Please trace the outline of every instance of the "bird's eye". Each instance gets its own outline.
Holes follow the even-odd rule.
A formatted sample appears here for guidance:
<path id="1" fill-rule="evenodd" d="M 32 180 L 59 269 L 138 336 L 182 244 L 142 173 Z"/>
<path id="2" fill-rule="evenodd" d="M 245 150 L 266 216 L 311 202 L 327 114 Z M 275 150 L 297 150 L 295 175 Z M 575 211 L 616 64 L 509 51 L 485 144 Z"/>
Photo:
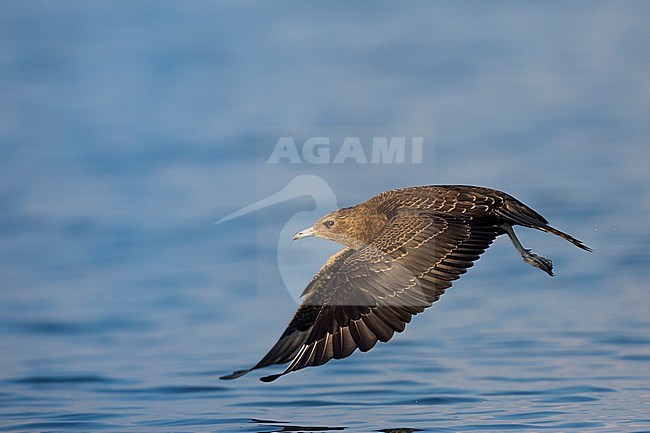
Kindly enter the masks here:
<path id="1" fill-rule="evenodd" d="M 324 222 L 324 224 L 327 228 L 331 228 L 334 224 L 334 221 L 332 220 L 328 220 Z"/>

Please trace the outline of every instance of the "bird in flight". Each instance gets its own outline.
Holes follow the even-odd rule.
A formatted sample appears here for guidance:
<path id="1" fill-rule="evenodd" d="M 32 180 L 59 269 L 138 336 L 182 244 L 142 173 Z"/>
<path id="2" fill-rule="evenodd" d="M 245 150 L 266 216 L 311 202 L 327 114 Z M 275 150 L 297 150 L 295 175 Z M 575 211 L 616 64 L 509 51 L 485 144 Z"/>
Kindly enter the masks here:
<path id="1" fill-rule="evenodd" d="M 312 226 L 295 234 L 294 241 L 312 235 L 340 243 L 345 247 L 329 258 L 304 290 L 302 303 L 278 341 L 258 363 L 249 369 L 236 371 L 220 379 L 235 379 L 251 371 L 275 364 L 290 363 L 282 373 L 261 377 L 262 381 L 269 382 L 291 372 L 350 356 L 357 349 L 365 352 L 373 348 L 378 341 L 387 342 L 396 333 L 402 332 L 411 318 L 433 304 L 453 282 L 466 272 L 499 235 L 506 234 L 524 261 L 553 276 L 552 260 L 540 256 L 523 247 L 512 227 L 518 225 L 554 234 L 587 251 L 593 251 L 578 239 L 550 226 L 544 217 L 507 193 L 484 187 L 457 185 L 435 185 L 389 190 L 355 206 L 339 209 L 322 217 Z"/>

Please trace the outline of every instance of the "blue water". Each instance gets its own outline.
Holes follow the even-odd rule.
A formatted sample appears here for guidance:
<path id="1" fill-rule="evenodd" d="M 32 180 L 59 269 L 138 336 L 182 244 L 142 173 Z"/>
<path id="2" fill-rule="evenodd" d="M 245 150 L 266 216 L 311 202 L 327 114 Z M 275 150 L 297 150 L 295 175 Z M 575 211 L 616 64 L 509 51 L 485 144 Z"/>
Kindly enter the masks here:
<path id="1" fill-rule="evenodd" d="M 0 431 L 394 431 L 650 431 L 650 287 L 649 283 L 650 201 L 648 2 L 533 3 L 529 2 L 466 2 L 343 4 L 216 2 L 55 2 L 5 1 L 0 12 Z M 255 363 L 279 336 L 296 307 L 295 294 L 336 247 L 324 240 L 306 239 L 293 244 L 282 234 L 294 228 L 291 221 L 316 219 L 324 188 L 216 225 L 222 217 L 277 192 L 300 175 L 319 176 L 331 189 L 339 206 L 352 205 L 388 188 L 435 183 L 480 184 L 508 191 L 595 249 L 591 255 L 547 234 L 518 230 L 524 245 L 555 261 L 554 279 L 521 262 L 507 239 L 500 239 L 444 297 L 392 341 L 363 354 L 291 374 L 271 384 L 260 383 L 256 372 L 236 381 L 219 381 L 218 376 Z M 276 136 L 399 135 L 425 137 L 423 163 L 385 164 L 267 164 Z"/>

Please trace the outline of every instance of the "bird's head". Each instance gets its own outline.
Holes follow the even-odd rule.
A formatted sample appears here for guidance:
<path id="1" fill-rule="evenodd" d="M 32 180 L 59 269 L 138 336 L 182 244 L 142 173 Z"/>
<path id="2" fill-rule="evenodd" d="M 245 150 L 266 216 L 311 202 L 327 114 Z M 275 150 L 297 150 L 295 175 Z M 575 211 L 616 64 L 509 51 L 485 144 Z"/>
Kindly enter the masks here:
<path id="1" fill-rule="evenodd" d="M 352 248 L 357 249 L 367 242 L 369 238 L 373 235 L 376 229 L 376 224 L 373 224 L 373 218 L 357 206 L 336 210 L 322 217 L 312 226 L 295 234 L 293 239 L 296 240 L 306 237 L 313 236 L 331 240 Z"/>

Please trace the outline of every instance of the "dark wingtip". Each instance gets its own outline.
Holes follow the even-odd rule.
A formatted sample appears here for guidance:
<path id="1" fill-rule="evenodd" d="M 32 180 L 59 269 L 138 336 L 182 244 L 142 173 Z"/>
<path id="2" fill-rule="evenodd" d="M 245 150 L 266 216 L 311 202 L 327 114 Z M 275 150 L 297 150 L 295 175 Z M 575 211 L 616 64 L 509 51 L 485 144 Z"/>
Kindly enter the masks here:
<path id="1" fill-rule="evenodd" d="M 230 380 L 238 378 L 244 375 L 250 371 L 251 370 L 237 370 L 230 374 L 219 377 L 220 380 Z"/>
<path id="2" fill-rule="evenodd" d="M 275 375 L 271 375 L 263 377 L 260 378 L 260 381 L 268 383 L 274 381 L 279 378 L 283 374 L 273 374 Z"/>

